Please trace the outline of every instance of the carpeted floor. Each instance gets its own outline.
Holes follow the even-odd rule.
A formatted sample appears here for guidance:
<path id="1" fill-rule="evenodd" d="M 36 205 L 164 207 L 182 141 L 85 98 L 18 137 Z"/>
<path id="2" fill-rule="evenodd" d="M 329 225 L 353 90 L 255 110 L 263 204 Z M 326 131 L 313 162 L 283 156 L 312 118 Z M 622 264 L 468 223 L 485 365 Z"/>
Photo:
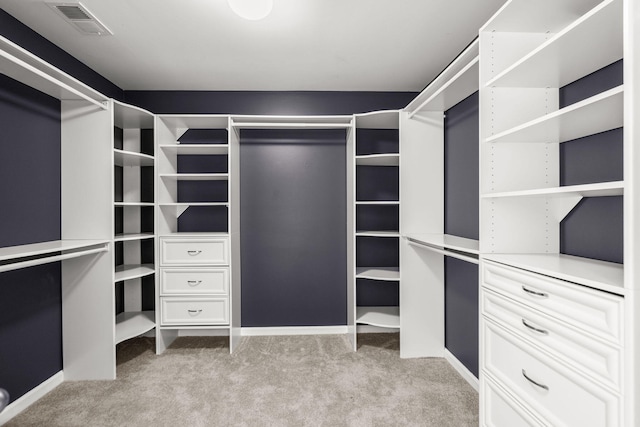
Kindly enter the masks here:
<path id="1" fill-rule="evenodd" d="M 360 350 L 352 352 L 344 336 L 326 335 L 312 336 L 246 337 L 233 355 L 228 354 L 228 339 L 216 337 L 181 337 L 161 356 L 154 355 L 154 339 L 139 338 L 118 345 L 117 381 L 65 382 L 8 423 L 6 427 L 27 426 L 67 427 L 82 426 L 385 426 L 478 426 L 478 394 L 442 359 L 399 359 L 399 338 L 397 334 L 363 334 L 358 337 Z"/>

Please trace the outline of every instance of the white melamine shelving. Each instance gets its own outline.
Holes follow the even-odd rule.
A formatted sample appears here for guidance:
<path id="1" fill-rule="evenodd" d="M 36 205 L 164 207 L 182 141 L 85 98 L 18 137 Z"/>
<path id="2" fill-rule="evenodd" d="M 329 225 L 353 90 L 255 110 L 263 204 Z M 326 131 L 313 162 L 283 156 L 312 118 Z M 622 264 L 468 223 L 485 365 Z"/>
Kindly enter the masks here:
<path id="1" fill-rule="evenodd" d="M 487 86 L 510 87 L 561 87 L 622 58 L 623 43 L 622 30 L 622 0 L 608 0 L 601 3 L 511 66 L 486 83 Z M 589 54 L 585 55 L 583 49 L 588 46 Z"/>
<path id="2" fill-rule="evenodd" d="M 82 256 L 82 251 L 98 246 L 106 250 L 107 240 L 73 240 L 59 240 L 0 248 L 0 262 L 10 262 L 22 258 L 29 257 L 46 256 L 49 254 L 56 254 L 60 252 L 74 251 L 78 256 Z"/>
<path id="3" fill-rule="evenodd" d="M 619 196 L 624 194 L 624 181 L 616 181 L 611 182 L 577 185 L 557 187 L 505 192 L 482 194 L 482 199 L 498 198 L 531 197 L 570 197 L 574 196 L 587 197 L 596 197 Z"/>
<path id="4" fill-rule="evenodd" d="M 121 313 L 116 316 L 116 326 L 115 345 L 128 339 L 136 337 L 145 333 L 151 330 L 155 327 L 155 313 L 152 311 L 144 311 L 140 312 L 125 312 Z"/>
<path id="5" fill-rule="evenodd" d="M 399 237 L 400 233 L 397 231 L 383 231 L 359 230 L 355 232 L 356 236 L 359 236 L 380 237 Z"/>
<path id="6" fill-rule="evenodd" d="M 551 113 L 487 138 L 486 142 L 491 143 L 510 142 L 519 143 L 554 143 L 563 142 L 621 127 L 623 123 L 623 98 L 624 92 L 623 87 L 619 86 Z"/>
<path id="7" fill-rule="evenodd" d="M 624 296 L 624 266 L 620 264 L 596 260 L 561 254 L 486 254 L 486 259 L 520 268 L 547 276 L 558 278 L 574 283 L 581 284 L 596 289 Z"/>
<path id="8" fill-rule="evenodd" d="M 229 144 L 165 144 L 158 146 L 159 149 L 168 153 L 173 153 L 185 155 L 223 155 L 229 153 Z"/>
<path id="9" fill-rule="evenodd" d="M 230 176 L 226 173 L 178 173 L 174 174 L 161 174 L 158 176 L 162 179 L 172 180 L 187 181 L 215 181 L 228 180 Z"/>
<path id="10" fill-rule="evenodd" d="M 122 241 L 131 241 L 148 239 L 152 239 L 155 237 L 155 233 L 124 233 L 120 234 L 116 234 L 113 240 L 117 242 Z"/>
<path id="11" fill-rule="evenodd" d="M 270 129 L 305 128 L 309 129 L 336 128 L 348 128 L 352 126 L 353 116 L 276 116 L 278 115 L 270 116 L 236 115 L 231 117 L 231 126 L 239 130 L 245 128 Z"/>
<path id="12" fill-rule="evenodd" d="M 361 166 L 399 166 L 399 154 L 373 154 L 371 155 L 363 155 L 355 157 L 356 165 Z"/>
<path id="13" fill-rule="evenodd" d="M 118 166 L 129 166 L 133 167 L 140 166 L 154 166 L 154 157 L 150 155 L 145 154 L 136 152 L 132 152 L 116 149 L 114 149 L 114 164 Z"/>
<path id="14" fill-rule="evenodd" d="M 399 267 L 356 267 L 356 278 L 371 279 L 375 280 L 388 281 L 400 281 L 400 271 Z"/>
<path id="15" fill-rule="evenodd" d="M 153 207 L 156 205 L 152 202 L 114 202 L 114 206 L 119 207 Z"/>
<path id="16" fill-rule="evenodd" d="M 356 323 L 386 328 L 393 328 L 395 329 L 400 328 L 400 308 L 396 306 L 385 307 L 387 306 L 365 307 L 360 306 L 356 308 Z"/>
<path id="17" fill-rule="evenodd" d="M 452 250 L 475 255 L 479 254 L 479 240 L 470 239 L 452 235 L 432 233 L 410 233 L 403 236 L 416 242 L 435 247 Z"/>
<path id="18" fill-rule="evenodd" d="M 153 264 L 134 264 L 132 265 L 120 265 L 116 266 L 115 270 L 114 281 L 116 282 L 134 279 L 150 275 L 155 273 L 155 268 Z"/>
<path id="19" fill-rule="evenodd" d="M 401 203 L 398 201 L 356 201 L 355 204 L 358 205 L 398 205 Z"/>

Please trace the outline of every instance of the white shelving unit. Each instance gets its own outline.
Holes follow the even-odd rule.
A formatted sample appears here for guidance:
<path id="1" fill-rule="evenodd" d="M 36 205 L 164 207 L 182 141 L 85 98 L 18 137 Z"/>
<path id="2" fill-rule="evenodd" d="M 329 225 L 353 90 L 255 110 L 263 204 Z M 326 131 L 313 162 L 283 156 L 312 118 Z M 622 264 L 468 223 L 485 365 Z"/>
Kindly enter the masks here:
<path id="1" fill-rule="evenodd" d="M 113 234 L 115 268 L 113 274 L 113 281 L 116 305 L 113 309 L 117 312 L 115 319 L 115 345 L 125 340 L 147 333 L 155 327 L 154 310 L 144 309 L 143 293 L 156 292 L 155 277 L 156 272 L 154 243 L 155 233 L 153 214 L 155 203 L 153 186 L 155 178 L 154 133 L 154 115 L 147 111 L 115 101 L 111 101 L 113 116 L 113 163 L 114 177 L 113 190 L 114 198 L 113 207 L 115 228 Z"/>
<path id="2" fill-rule="evenodd" d="M 570 402 L 558 405 L 563 398 L 531 398 L 528 387 L 539 388 L 525 376 L 505 375 L 507 362 L 498 361 L 497 352 L 519 347 L 526 354 L 512 371 L 537 372 L 536 381 L 551 388 L 553 380 L 543 372 L 552 365 L 557 378 L 583 371 L 590 382 L 580 386 L 594 403 L 590 421 L 599 425 L 638 425 L 637 404 L 639 377 L 635 374 L 621 387 L 612 371 L 599 378 L 591 374 L 592 362 L 565 356 L 596 335 L 579 307 L 555 307 L 551 301 L 573 293 L 569 299 L 589 306 L 593 313 L 601 309 L 614 337 L 606 348 L 593 345 L 590 352 L 615 355 L 617 370 L 635 372 L 635 344 L 637 332 L 633 332 L 638 304 L 630 297 L 637 286 L 632 279 L 633 259 L 636 238 L 632 236 L 635 220 L 631 204 L 636 192 L 631 171 L 637 167 L 637 159 L 633 159 L 633 107 L 637 108 L 638 94 L 628 90 L 638 75 L 638 42 L 630 36 L 636 30 L 640 9 L 633 2 L 624 0 L 584 1 L 569 0 L 534 2 L 510 0 L 480 31 L 481 174 L 480 202 L 481 210 L 480 250 L 482 315 L 481 320 L 481 390 L 499 389 L 508 393 L 501 410 L 489 394 L 481 394 L 481 424 L 493 424 L 507 408 L 523 418 L 530 417 L 543 424 L 572 424 L 579 419 L 580 408 Z M 623 195 L 624 218 L 602 218 L 603 222 L 623 220 L 624 224 L 624 264 L 560 254 L 560 223 L 584 197 L 597 198 Z M 624 126 L 624 180 L 560 186 L 560 144 Z M 619 60 L 624 56 L 624 84 L 559 109 L 560 88 Z M 576 327 L 576 335 L 552 345 L 533 338 L 527 328 L 513 322 L 509 316 L 521 309 L 510 303 L 495 305 L 504 295 L 522 302 L 522 310 L 538 309 L 550 321 L 548 330 L 567 326 Z M 536 356 L 542 348 L 554 360 L 547 360 Z M 523 310 L 522 318 L 529 322 L 534 316 Z M 567 383 L 564 390 L 568 396 L 573 385 Z M 627 319 L 623 322 L 622 305 Z"/>
<path id="3" fill-rule="evenodd" d="M 390 194 L 368 194 L 371 190 L 371 184 L 359 181 L 369 178 L 383 183 L 387 177 L 391 179 L 394 170 L 399 171 L 400 162 L 399 119 L 399 111 L 382 111 L 355 116 L 354 126 L 348 139 L 348 195 L 354 202 L 349 211 L 349 226 L 354 235 L 348 247 L 349 257 L 349 264 L 353 269 L 348 281 L 348 327 L 354 350 L 357 349 L 357 325 L 367 325 L 382 328 L 400 329 L 400 306 L 379 306 L 359 305 L 357 301 L 362 300 L 366 290 L 364 281 L 368 281 L 370 286 L 400 287 L 400 266 L 391 264 L 387 265 L 369 265 L 370 261 L 362 261 L 367 259 L 367 245 L 383 245 L 385 251 L 391 253 L 394 246 L 399 259 L 400 216 L 401 204 L 398 188 L 384 190 Z M 364 169 L 369 171 L 366 175 L 362 175 Z M 386 258 L 394 258 L 389 253 Z"/>

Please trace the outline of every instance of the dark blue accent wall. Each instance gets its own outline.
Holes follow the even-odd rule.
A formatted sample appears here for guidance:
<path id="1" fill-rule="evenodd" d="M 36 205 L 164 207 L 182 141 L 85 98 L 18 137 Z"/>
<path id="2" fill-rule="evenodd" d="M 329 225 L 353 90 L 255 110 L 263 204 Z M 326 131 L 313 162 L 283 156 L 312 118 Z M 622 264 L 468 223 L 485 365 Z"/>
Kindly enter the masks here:
<path id="1" fill-rule="evenodd" d="M 20 83 L 0 75 L 0 198 L 2 205 L 0 212 L 0 247 L 19 245 L 60 239 L 60 198 L 61 160 L 60 102 Z M 62 369 L 61 296 L 61 283 L 60 262 L 0 273 L 0 386 L 8 390 L 13 401 Z"/>
<path id="2" fill-rule="evenodd" d="M 0 9 L 0 35 L 1 35 L 24 48 L 45 61 L 65 72 L 107 96 L 118 100 L 122 100 L 124 95 L 122 90 L 111 82 L 66 52 L 19 21 L 2 9 Z"/>
<path id="3" fill-rule="evenodd" d="M 125 101 L 158 114 L 227 114 L 272 115 L 346 115 L 380 110 L 404 108 L 417 94 L 413 92 L 343 92 L 321 91 L 125 91 Z"/>
<path id="4" fill-rule="evenodd" d="M 478 240 L 479 229 L 479 97 L 477 92 L 445 111 L 444 132 L 444 229 L 447 234 Z M 469 371 L 478 377 L 478 267 L 474 264 L 445 256 L 445 346 Z"/>
<path id="5" fill-rule="evenodd" d="M 346 325 L 347 234 L 346 219 L 346 135 L 344 130 L 244 130 L 240 136 L 240 149 L 242 293 L 242 327 Z"/>

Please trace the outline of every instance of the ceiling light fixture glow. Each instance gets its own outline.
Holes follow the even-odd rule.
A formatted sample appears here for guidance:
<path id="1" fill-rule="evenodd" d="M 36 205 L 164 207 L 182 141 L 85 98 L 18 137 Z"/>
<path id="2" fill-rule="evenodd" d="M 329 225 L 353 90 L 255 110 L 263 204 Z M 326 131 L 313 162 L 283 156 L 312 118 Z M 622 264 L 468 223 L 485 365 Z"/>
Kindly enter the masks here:
<path id="1" fill-rule="evenodd" d="M 236 14 L 245 19 L 250 20 L 260 20 L 269 15 L 273 7 L 273 0 L 227 0 L 230 7 Z"/>

